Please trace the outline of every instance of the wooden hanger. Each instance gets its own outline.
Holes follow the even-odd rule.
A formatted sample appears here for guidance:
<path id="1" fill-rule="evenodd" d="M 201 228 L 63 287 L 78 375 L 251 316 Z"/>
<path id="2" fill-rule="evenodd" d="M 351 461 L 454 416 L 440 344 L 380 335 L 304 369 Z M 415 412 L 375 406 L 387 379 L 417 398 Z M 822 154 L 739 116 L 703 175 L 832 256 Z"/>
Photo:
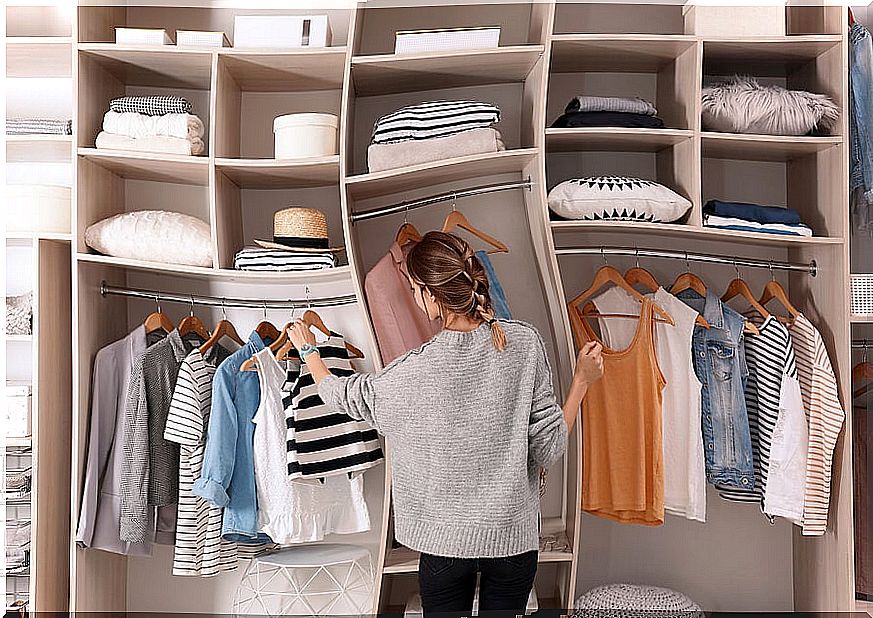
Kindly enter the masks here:
<path id="1" fill-rule="evenodd" d="M 669 290 L 671 294 L 676 295 L 685 290 L 692 289 L 701 296 L 705 297 L 707 293 L 707 288 L 704 282 L 695 274 L 689 271 L 679 275 L 674 282 Z"/>
<path id="2" fill-rule="evenodd" d="M 264 342 L 274 342 L 280 337 L 281 333 L 267 318 L 267 308 L 266 301 L 264 301 L 263 308 L 263 314 L 264 312 L 263 320 L 255 327 L 255 331 Z"/>
<path id="3" fill-rule="evenodd" d="M 765 320 L 770 315 L 767 311 L 754 297 L 747 283 L 738 276 L 731 281 L 726 291 L 720 300 L 725 303 L 737 296 L 740 296 L 746 300 L 754 310 L 758 312 Z M 744 327 L 744 331 L 752 334 L 760 334 L 760 331 L 756 325 L 747 319 Z M 738 269 L 736 274 L 739 275 Z"/>
<path id="4" fill-rule="evenodd" d="M 159 295 L 156 295 L 156 310 L 147 316 L 143 324 L 147 335 L 161 330 L 168 334 L 174 329 L 174 325 L 168 316 L 161 311 L 160 299 Z"/>
<path id="5" fill-rule="evenodd" d="M 189 315 L 183 318 L 180 322 L 177 328 L 178 328 L 179 335 L 183 337 L 192 332 L 196 333 L 204 341 L 209 339 L 210 335 L 203 322 L 198 317 L 194 315 L 194 301 L 192 295 L 191 300 L 191 307 Z"/>
<path id="6" fill-rule="evenodd" d="M 395 236 L 395 242 L 401 247 L 411 242 L 417 242 L 421 240 L 422 236 L 414 225 L 405 221 L 398 230 Z"/>
<path id="7" fill-rule="evenodd" d="M 316 328 L 326 336 L 332 336 L 332 331 L 327 328 L 322 319 L 318 314 L 309 308 L 303 315 L 302 320 L 307 326 Z M 289 339 L 276 354 L 277 360 L 281 361 L 289 358 L 289 354 L 293 349 L 293 344 Z M 364 358 L 363 352 L 352 344 L 346 342 L 345 346 L 349 353 L 351 358 L 356 358 L 360 359 Z"/>
<path id="8" fill-rule="evenodd" d="M 624 274 L 624 279 L 632 288 L 640 284 L 653 293 L 657 291 L 661 286 L 650 272 L 646 269 L 640 266 L 638 256 L 637 261 L 635 266 L 627 270 Z"/>
<path id="9" fill-rule="evenodd" d="M 864 354 L 861 362 L 854 366 L 852 370 L 852 381 L 853 385 L 863 379 L 869 380 L 873 380 L 873 365 L 867 361 L 867 349 L 865 340 Z M 866 394 L 871 387 L 870 382 L 853 391 L 852 396 L 853 400 Z"/>
<path id="10" fill-rule="evenodd" d="M 455 210 L 453 205 L 453 209 L 446 218 L 442 230 L 444 232 L 449 232 L 458 227 L 465 230 L 481 240 L 493 246 L 494 249 L 487 251 L 488 254 L 501 253 L 509 253 L 509 248 L 504 243 L 482 231 L 474 227 L 469 221 L 464 214 L 459 211 Z"/>
<path id="11" fill-rule="evenodd" d="M 771 267 L 771 280 L 765 286 L 761 297 L 758 302 L 761 306 L 765 306 L 772 300 L 778 300 L 783 307 L 787 310 L 791 318 L 796 319 L 801 312 L 790 302 L 782 285 L 772 277 L 772 264 Z"/>
<path id="12" fill-rule="evenodd" d="M 223 300 L 222 305 L 223 316 L 214 329 L 210 337 L 200 346 L 199 350 L 201 354 L 205 354 L 210 349 L 220 340 L 226 336 L 241 346 L 245 344 L 237 332 L 233 324 L 227 318 Z"/>
<path id="13" fill-rule="evenodd" d="M 608 264 L 603 266 L 598 270 L 590 287 L 584 291 L 568 303 L 571 313 L 578 313 L 581 305 L 603 287 L 608 284 L 611 283 L 622 289 L 632 296 L 633 298 L 642 303 L 646 298 L 636 290 L 630 286 L 618 270 Z M 675 325 L 671 315 L 657 304 L 653 303 L 654 310 L 658 318 L 672 325 Z M 634 316 L 638 319 L 640 316 Z"/>

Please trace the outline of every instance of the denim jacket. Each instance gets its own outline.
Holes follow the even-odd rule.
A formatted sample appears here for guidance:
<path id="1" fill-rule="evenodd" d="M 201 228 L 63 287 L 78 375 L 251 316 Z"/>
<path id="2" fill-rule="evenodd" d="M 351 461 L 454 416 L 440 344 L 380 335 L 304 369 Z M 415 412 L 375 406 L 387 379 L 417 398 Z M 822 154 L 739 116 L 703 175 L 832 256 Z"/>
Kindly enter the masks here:
<path id="1" fill-rule="evenodd" d="M 254 425 L 252 420 L 260 402 L 260 388 L 258 372 L 240 372 L 241 363 L 266 346 L 256 331 L 251 333 L 248 343 L 228 357 L 218 368 L 213 379 L 212 403 L 202 473 L 194 484 L 193 493 L 218 506 L 224 507 L 222 534 L 226 540 L 244 543 L 270 542 L 269 536 L 257 532 L 257 509 L 253 454 L 253 439 Z"/>
<path id="2" fill-rule="evenodd" d="M 860 217 L 859 224 L 860 229 L 869 229 L 873 223 L 873 213 L 870 208 L 873 201 L 873 132 L 870 127 L 873 120 L 873 43 L 870 32 L 861 24 L 856 23 L 849 29 L 849 76 L 850 86 L 849 90 L 850 152 L 850 191 L 859 193 L 856 203 L 857 213 Z"/>
<path id="3" fill-rule="evenodd" d="M 748 489 L 754 487 L 754 472 L 751 440 L 744 391 L 748 375 L 743 344 L 743 331 L 745 319 L 738 313 L 723 304 L 718 297 L 708 292 L 705 298 L 689 288 L 679 293 L 678 298 L 703 315 L 710 327 L 695 326 L 692 343 L 694 371 L 702 384 L 701 415 L 707 479 L 711 484 Z"/>

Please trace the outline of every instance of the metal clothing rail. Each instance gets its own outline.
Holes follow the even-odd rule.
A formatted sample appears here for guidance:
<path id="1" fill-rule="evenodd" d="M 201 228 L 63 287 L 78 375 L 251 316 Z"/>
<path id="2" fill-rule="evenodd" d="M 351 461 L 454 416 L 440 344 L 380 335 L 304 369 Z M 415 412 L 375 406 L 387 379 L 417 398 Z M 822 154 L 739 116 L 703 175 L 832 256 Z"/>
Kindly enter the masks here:
<path id="1" fill-rule="evenodd" d="M 212 306 L 228 308 L 247 308 L 264 310 L 271 309 L 290 309 L 326 307 L 353 304 L 357 302 L 357 298 L 353 295 L 338 296 L 315 298 L 309 298 L 307 285 L 307 297 L 303 299 L 274 300 L 266 299 L 251 299 L 228 297 L 219 297 L 195 294 L 165 293 L 161 291 L 122 287 L 110 285 L 103 281 L 100 288 L 101 296 L 111 295 L 151 299 L 159 303 L 166 301 L 191 305 Z"/>
<path id="2" fill-rule="evenodd" d="M 851 341 L 851 347 L 855 349 L 873 349 L 873 339 L 869 340 L 865 339 L 858 340 L 856 339 Z"/>
<path id="3" fill-rule="evenodd" d="M 479 186 L 440 194 L 416 200 L 408 201 L 389 206 L 381 207 L 370 210 L 352 214 L 350 218 L 352 223 L 359 221 L 380 217 L 416 209 L 438 203 L 468 197 L 517 189 L 529 189 L 534 185 L 529 177 L 524 180 L 515 182 Z"/>
<path id="4" fill-rule="evenodd" d="M 816 277 L 817 269 L 815 259 L 808 263 L 799 263 L 738 257 L 729 257 L 682 251 L 642 249 L 632 247 L 604 246 L 602 247 L 568 247 L 556 248 L 556 255 L 602 255 L 619 255 L 637 257 L 661 258 L 731 265 L 735 267 L 766 268 L 772 270 L 801 271 Z"/>

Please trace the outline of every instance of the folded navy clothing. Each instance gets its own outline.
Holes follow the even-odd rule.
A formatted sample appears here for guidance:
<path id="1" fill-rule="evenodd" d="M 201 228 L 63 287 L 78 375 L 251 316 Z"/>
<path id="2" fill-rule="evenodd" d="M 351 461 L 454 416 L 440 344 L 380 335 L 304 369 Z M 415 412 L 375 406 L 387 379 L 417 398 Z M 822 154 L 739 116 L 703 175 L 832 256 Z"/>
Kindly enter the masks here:
<path id="1" fill-rule="evenodd" d="M 664 128 L 663 120 L 655 116 L 634 113 L 614 112 L 570 112 L 562 115 L 553 122 L 552 128 L 610 127 L 653 128 Z"/>
<path id="2" fill-rule="evenodd" d="M 708 200 L 702 209 L 705 214 L 741 219 L 762 223 L 798 224 L 802 221 L 798 212 L 785 208 L 738 202 L 729 202 L 718 200 Z"/>

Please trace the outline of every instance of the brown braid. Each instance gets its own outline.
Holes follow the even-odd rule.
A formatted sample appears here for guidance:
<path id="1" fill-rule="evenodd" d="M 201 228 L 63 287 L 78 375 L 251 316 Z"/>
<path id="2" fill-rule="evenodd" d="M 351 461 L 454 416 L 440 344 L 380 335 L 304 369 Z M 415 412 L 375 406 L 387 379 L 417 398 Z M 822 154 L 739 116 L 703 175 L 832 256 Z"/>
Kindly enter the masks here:
<path id="1" fill-rule="evenodd" d="M 489 284 L 486 271 L 467 242 L 454 235 L 436 231 L 427 233 L 411 250 L 407 257 L 407 271 L 417 284 L 425 286 L 435 298 L 443 316 L 452 313 L 463 315 L 489 324 L 493 343 L 498 350 L 504 350 L 506 346 L 505 332 L 495 318 L 489 291 Z"/>

